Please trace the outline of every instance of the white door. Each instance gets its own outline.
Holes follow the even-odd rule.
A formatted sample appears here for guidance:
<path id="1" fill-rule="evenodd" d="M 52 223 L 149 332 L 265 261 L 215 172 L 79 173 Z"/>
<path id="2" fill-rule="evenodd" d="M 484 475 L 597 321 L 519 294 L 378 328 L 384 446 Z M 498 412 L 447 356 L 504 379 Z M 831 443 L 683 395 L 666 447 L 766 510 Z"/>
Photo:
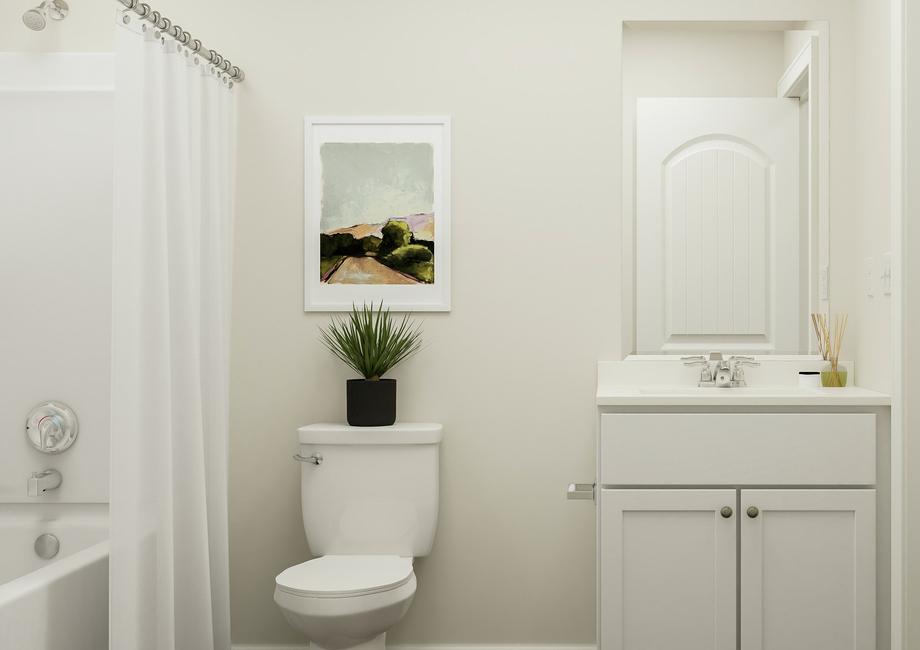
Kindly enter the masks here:
<path id="1" fill-rule="evenodd" d="M 600 621 L 601 649 L 609 650 L 734 650 L 736 646 L 736 494 L 734 490 L 605 490 L 600 494 Z"/>
<path id="2" fill-rule="evenodd" d="M 799 217 L 798 101 L 793 98 L 641 98 L 637 100 L 636 165 L 636 269 L 637 351 L 643 354 L 715 349 L 799 353 L 800 329 L 806 326 L 805 315 L 800 313 L 800 292 L 807 290 L 800 273 L 807 272 L 807 252 L 803 255 Z"/>
<path id="3" fill-rule="evenodd" d="M 741 534 L 741 650 L 875 650 L 875 584 L 875 490 L 825 490 L 742 490 Z"/>

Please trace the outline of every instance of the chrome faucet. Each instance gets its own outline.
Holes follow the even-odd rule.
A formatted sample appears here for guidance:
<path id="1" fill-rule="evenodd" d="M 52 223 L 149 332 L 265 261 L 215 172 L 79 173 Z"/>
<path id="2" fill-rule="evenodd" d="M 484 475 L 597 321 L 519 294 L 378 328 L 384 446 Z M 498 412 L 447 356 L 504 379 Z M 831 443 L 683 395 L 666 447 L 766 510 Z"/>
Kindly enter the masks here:
<path id="1" fill-rule="evenodd" d="M 698 383 L 698 387 L 712 387 L 716 386 L 715 378 L 720 364 L 723 362 L 723 355 L 719 352 L 710 352 L 708 356 L 702 355 L 695 355 L 680 358 L 686 366 L 702 365 L 700 377 Z"/>
<path id="2" fill-rule="evenodd" d="M 58 489 L 62 483 L 62 475 L 58 470 L 52 469 L 47 469 L 41 472 L 33 472 L 31 476 L 28 480 L 28 488 L 27 492 L 29 497 L 37 497 L 42 495 L 48 491 Z"/>
<path id="3" fill-rule="evenodd" d="M 697 355 L 680 358 L 686 366 L 698 365 L 702 366 L 698 387 L 715 387 L 726 388 L 747 386 L 743 367 L 760 365 L 753 357 L 736 355 L 725 359 L 722 353 L 714 351 L 709 353 L 708 357 L 703 355 Z"/>

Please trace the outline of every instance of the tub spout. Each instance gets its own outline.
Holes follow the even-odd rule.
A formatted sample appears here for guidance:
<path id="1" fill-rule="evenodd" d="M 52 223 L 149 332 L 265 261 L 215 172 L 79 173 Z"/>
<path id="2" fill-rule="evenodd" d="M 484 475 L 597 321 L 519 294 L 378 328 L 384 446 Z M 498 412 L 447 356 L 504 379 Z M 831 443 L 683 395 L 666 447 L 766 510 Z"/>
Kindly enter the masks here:
<path id="1" fill-rule="evenodd" d="M 48 469 L 41 472 L 33 472 L 28 481 L 28 496 L 33 497 L 38 497 L 50 490 L 58 489 L 62 482 L 62 475 L 58 470 L 52 469 Z"/>

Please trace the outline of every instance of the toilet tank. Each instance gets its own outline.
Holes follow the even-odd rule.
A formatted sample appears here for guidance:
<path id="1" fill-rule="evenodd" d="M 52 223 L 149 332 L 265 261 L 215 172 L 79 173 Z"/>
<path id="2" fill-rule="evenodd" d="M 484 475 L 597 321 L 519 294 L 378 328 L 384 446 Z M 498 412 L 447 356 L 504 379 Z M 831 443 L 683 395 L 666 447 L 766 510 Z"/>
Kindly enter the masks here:
<path id="1" fill-rule="evenodd" d="M 376 555 L 425 556 L 431 552 L 437 524 L 439 497 L 439 448 L 442 436 L 441 424 L 398 423 L 388 427 L 353 427 L 342 424 L 315 424 L 299 428 L 300 454 L 303 458 L 315 457 L 320 463 L 302 462 L 302 513 L 307 540 L 313 555 L 358 554 Z"/>

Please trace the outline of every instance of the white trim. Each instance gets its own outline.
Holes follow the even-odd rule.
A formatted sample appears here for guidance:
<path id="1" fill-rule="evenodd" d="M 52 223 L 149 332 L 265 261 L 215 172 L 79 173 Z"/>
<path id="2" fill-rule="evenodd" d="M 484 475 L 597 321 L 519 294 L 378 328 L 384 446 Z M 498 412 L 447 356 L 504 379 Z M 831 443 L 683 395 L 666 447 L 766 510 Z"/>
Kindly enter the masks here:
<path id="1" fill-rule="evenodd" d="M 891 117 L 890 154 L 892 266 L 892 395 L 890 444 L 891 448 L 891 558 L 891 594 L 891 650 L 901 650 L 905 647 L 906 629 L 905 605 L 907 601 L 905 547 L 906 549 L 907 457 L 904 430 L 906 420 L 905 381 L 905 332 L 910 331 L 906 318 L 905 266 L 904 259 L 905 247 L 909 247 L 904 226 L 906 135 L 904 125 L 907 89 L 905 74 L 906 69 L 905 0 L 891 0 L 890 50 Z"/>
<path id="2" fill-rule="evenodd" d="M 822 282 L 820 276 L 824 273 L 829 273 L 829 233 L 822 238 L 821 220 L 822 216 L 820 183 L 823 177 L 819 172 L 822 166 L 820 158 L 820 133 L 829 133 L 829 129 L 820 123 L 820 109 L 826 97 L 822 96 L 824 79 L 818 59 L 821 44 L 817 36 L 810 36 L 806 44 L 790 64 L 777 84 L 777 97 L 798 99 L 800 103 L 807 102 L 809 133 L 807 144 L 807 166 L 799 172 L 807 175 L 809 197 L 806 213 L 799 216 L 808 220 L 808 239 L 807 284 L 809 313 L 829 313 L 829 293 L 826 277 L 823 282 L 825 289 L 821 289 Z M 814 348 L 814 337 L 807 335 L 809 348 Z"/>
<path id="3" fill-rule="evenodd" d="M 803 97 L 802 92 L 808 92 L 808 85 L 803 82 L 811 67 L 812 61 L 812 44 L 817 42 L 816 37 L 810 37 L 806 44 L 789 65 L 777 84 L 777 96 L 781 98 L 793 97 L 798 98 Z"/>

